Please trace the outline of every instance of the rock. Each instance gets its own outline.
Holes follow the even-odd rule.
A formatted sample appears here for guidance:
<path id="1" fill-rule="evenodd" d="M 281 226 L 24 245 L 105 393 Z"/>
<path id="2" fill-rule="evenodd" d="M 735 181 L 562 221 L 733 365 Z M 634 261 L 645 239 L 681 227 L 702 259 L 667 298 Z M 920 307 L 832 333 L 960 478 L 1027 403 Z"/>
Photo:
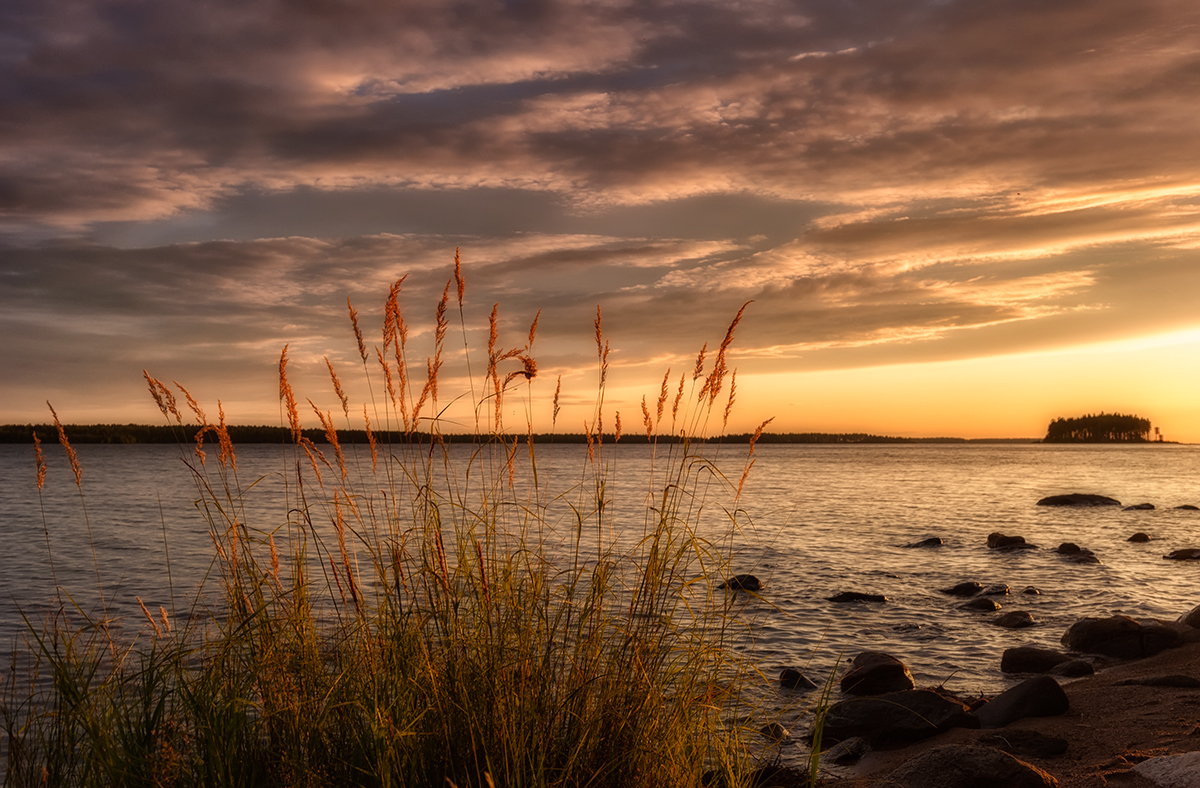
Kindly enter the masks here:
<path id="1" fill-rule="evenodd" d="M 974 596 L 984 589 L 983 584 L 973 581 L 966 581 L 947 588 L 940 589 L 941 592 L 950 595 L 962 597 Z"/>
<path id="2" fill-rule="evenodd" d="M 763 726 L 760 730 L 760 734 L 769 739 L 780 742 L 785 741 L 791 738 L 791 733 L 783 726 L 777 722 L 773 722 Z"/>
<path id="3" fill-rule="evenodd" d="M 987 538 L 987 547 L 994 549 L 1036 549 L 1035 546 L 1028 544 L 1024 537 L 1016 535 L 1008 535 L 998 532 L 992 532 Z"/>
<path id="4" fill-rule="evenodd" d="M 982 591 L 982 596 L 1007 596 L 1010 592 L 1010 588 L 1005 584 L 993 584 Z"/>
<path id="5" fill-rule="evenodd" d="M 1122 511 L 1154 510 L 1156 507 L 1150 503 L 1142 503 L 1140 504 L 1132 505 L 1124 507 Z"/>
<path id="6" fill-rule="evenodd" d="M 1137 532 L 1129 537 L 1126 541 L 1133 543 L 1146 543 L 1151 541 L 1151 537 L 1147 534 L 1143 532 Z"/>
<path id="7" fill-rule="evenodd" d="M 1062 738 L 1030 730 L 1018 729 L 1011 729 L 998 733 L 980 735 L 978 743 L 999 749 L 1014 755 L 1020 755 L 1044 759 L 1064 754 L 1068 748 L 1068 741 Z"/>
<path id="8" fill-rule="evenodd" d="M 1164 675 L 1142 678 L 1124 679 L 1115 683 L 1120 686 L 1131 686 L 1129 685 L 1193 689 L 1200 688 L 1200 679 L 1191 676 L 1174 674 L 1172 675 Z"/>
<path id="9" fill-rule="evenodd" d="M 979 745 L 950 744 L 935 747 L 909 760 L 889 776 L 887 786 L 897 788 L 1057 788 L 1059 783 L 1055 778 L 1040 769 L 999 750 Z"/>
<path id="10" fill-rule="evenodd" d="M 824 752 L 821 756 L 823 760 L 839 765 L 847 765 L 855 763 L 870 751 L 870 745 L 866 739 L 859 737 L 852 737 L 838 743 Z"/>
<path id="11" fill-rule="evenodd" d="M 797 669 L 788 667 L 782 670 L 779 677 L 779 682 L 783 688 L 791 690 L 809 690 L 814 689 L 818 686 Z"/>
<path id="12" fill-rule="evenodd" d="M 1169 755 L 1150 758 L 1132 767 L 1132 771 L 1163 788 L 1192 788 L 1200 784 L 1200 752 L 1189 752 L 1178 755 Z"/>
<path id="13" fill-rule="evenodd" d="M 1064 714 L 1069 708 L 1069 701 L 1064 691 L 1055 679 L 1049 676 L 1038 676 L 1022 682 L 997 696 L 974 713 L 980 720 L 981 727 L 988 729 L 1003 727 L 1016 720 L 1031 716 L 1038 717 L 1053 716 Z"/>
<path id="14" fill-rule="evenodd" d="M 1101 562 L 1090 549 L 1082 548 L 1076 544 L 1071 542 L 1064 542 L 1053 551 L 1075 563 L 1092 563 L 1099 564 Z"/>
<path id="15" fill-rule="evenodd" d="M 1200 605 L 1192 609 L 1188 612 L 1184 614 L 1178 619 L 1178 623 L 1195 628 L 1200 628 Z"/>
<path id="16" fill-rule="evenodd" d="M 979 720 L 968 712 L 967 707 L 961 702 L 944 697 L 930 690 L 906 690 L 873 697 L 853 698 L 840 701 L 829 708 L 824 719 L 823 740 L 831 743 L 859 737 L 868 741 L 872 747 L 901 745 L 924 739 L 954 727 L 979 727 Z"/>
<path id="17" fill-rule="evenodd" d="M 763 585 L 759 578 L 751 574 L 739 574 L 728 579 L 718 587 L 722 589 L 751 591 L 756 592 L 761 590 Z"/>
<path id="18" fill-rule="evenodd" d="M 915 683 L 909 669 L 898 659 L 886 653 L 875 651 L 867 651 L 859 654 L 853 659 L 850 669 L 841 677 L 840 686 L 843 693 L 855 695 L 878 695 L 914 689 Z"/>
<path id="19" fill-rule="evenodd" d="M 1018 610 L 1005 613 L 989 621 L 994 625 L 1010 629 L 1023 628 L 1034 625 L 1035 621 L 1032 616 L 1028 611 Z"/>
<path id="20" fill-rule="evenodd" d="M 856 592 L 841 592 L 833 596 L 825 598 L 829 601 L 837 603 L 843 603 L 861 601 L 883 603 L 889 600 L 886 596 L 875 594 Z"/>
<path id="21" fill-rule="evenodd" d="M 797 788 L 808 785 L 808 775 L 796 768 L 775 764 L 754 769 L 746 777 L 745 785 L 749 788 Z M 713 775 L 708 782 L 701 779 L 704 785 L 718 786 L 716 772 L 707 772 Z"/>
<path id="22" fill-rule="evenodd" d="M 1118 506 L 1122 504 L 1117 500 L 1103 495 L 1073 493 L 1073 494 L 1049 496 L 1038 501 L 1036 505 L 1043 506 Z"/>
<path id="23" fill-rule="evenodd" d="M 1092 675 L 1095 673 L 1095 668 L 1092 663 L 1084 659 L 1072 659 L 1054 666 L 1049 672 L 1050 674 L 1070 678 Z"/>
<path id="24" fill-rule="evenodd" d="M 1003 652 L 1001 662 L 1001 671 L 1005 673 L 1046 673 L 1056 666 L 1072 660 L 1069 655 L 1050 649 L 1028 646 L 1021 646 L 1007 649 Z"/>
<path id="25" fill-rule="evenodd" d="M 992 612 L 1001 609 L 1001 605 L 990 598 L 980 597 L 966 602 L 958 606 L 959 609 L 979 611 Z"/>
<path id="26" fill-rule="evenodd" d="M 1187 504 L 1178 506 L 1174 508 L 1178 510 L 1196 511 L 1200 511 L 1200 507 L 1195 505 Z"/>
<path id="27" fill-rule="evenodd" d="M 944 542 L 942 538 L 938 537 L 930 537 L 923 540 L 905 545 L 905 547 L 910 548 L 938 547 L 943 546 Z"/>
<path id="28" fill-rule="evenodd" d="M 1064 542 L 1056 548 L 1055 552 L 1062 555 L 1072 555 L 1082 553 L 1084 548 L 1080 548 L 1077 544 L 1069 542 Z"/>
<path id="29" fill-rule="evenodd" d="M 1023 589 L 1022 593 L 1028 595 L 1041 595 L 1043 591 L 1033 586 L 1028 586 Z"/>
<path id="30" fill-rule="evenodd" d="M 1200 559 L 1200 548 L 1183 548 L 1171 552 L 1171 553 L 1162 557 L 1166 560 L 1196 560 Z"/>
<path id="31" fill-rule="evenodd" d="M 1145 625 L 1127 616 L 1115 615 L 1107 619 L 1090 617 L 1082 619 L 1073 624 L 1062 637 L 1061 642 L 1067 648 L 1078 652 L 1100 654 L 1121 659 L 1136 659 L 1154 655 L 1164 650 L 1182 645 L 1182 638 L 1172 629 L 1157 623 Z"/>

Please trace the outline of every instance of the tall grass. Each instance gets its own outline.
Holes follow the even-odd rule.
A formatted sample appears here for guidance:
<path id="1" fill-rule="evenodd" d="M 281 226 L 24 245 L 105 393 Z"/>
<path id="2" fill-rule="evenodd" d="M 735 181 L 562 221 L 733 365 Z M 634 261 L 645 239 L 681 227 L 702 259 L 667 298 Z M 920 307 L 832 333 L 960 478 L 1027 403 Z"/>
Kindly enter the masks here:
<path id="1" fill-rule="evenodd" d="M 120 642 L 107 620 L 69 609 L 29 627 L 31 648 L 7 671 L 1 715 L 7 739 L 7 785 L 555 786 L 689 786 L 742 783 L 754 765 L 728 710 L 743 671 L 730 644 L 743 633 L 718 582 L 727 574 L 749 455 L 740 479 L 724 476 L 695 439 L 728 419 L 735 387 L 726 385 L 727 355 L 741 311 L 706 367 L 704 351 L 677 384 L 669 371 L 640 414 L 654 456 L 641 503 L 613 502 L 613 442 L 621 439 L 622 421 L 604 403 L 610 351 L 598 310 L 595 322 L 597 397 L 588 433 L 588 458 L 567 483 L 549 476 L 532 439 L 537 319 L 518 343 L 504 347 L 493 307 L 487 349 L 474 360 L 485 374 L 451 393 L 440 378 L 454 293 L 463 333 L 462 367 L 472 368 L 463 308 L 464 279 L 457 266 L 435 310 L 432 347 L 423 364 L 412 361 L 397 281 L 386 300 L 381 345 L 369 346 L 352 304 L 348 312 L 371 399 L 352 407 L 333 364 L 326 361 L 343 422 L 370 435 L 369 453 L 340 445 L 333 413 L 311 405 L 329 441 L 317 446 L 300 434 L 301 401 L 289 382 L 286 346 L 279 362 L 281 417 L 294 432 L 283 473 L 288 481 L 286 508 L 274 522 L 248 522 L 241 503 L 253 481 L 240 478 L 222 407 L 213 421 L 185 388 L 146 375 L 152 397 L 188 443 L 188 462 L 212 537 L 219 602 L 203 615 L 201 594 L 179 621 L 143 606 L 146 627 L 132 642 Z M 440 439 L 444 408 L 456 396 L 472 402 L 476 440 L 453 450 Z M 501 420 L 510 401 L 522 404 L 529 422 L 516 432 Z M 409 442 L 376 443 L 373 428 L 404 431 Z M 561 377 L 551 407 L 558 418 Z M 186 419 L 174 392 L 186 399 Z"/>

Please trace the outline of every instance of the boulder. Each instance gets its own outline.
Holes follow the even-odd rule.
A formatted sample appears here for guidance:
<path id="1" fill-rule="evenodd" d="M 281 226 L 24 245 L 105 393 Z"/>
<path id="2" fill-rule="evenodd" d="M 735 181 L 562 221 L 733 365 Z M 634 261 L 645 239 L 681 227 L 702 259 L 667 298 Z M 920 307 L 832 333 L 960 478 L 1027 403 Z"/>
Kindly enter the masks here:
<path id="1" fill-rule="evenodd" d="M 883 603 L 890 600 L 884 595 L 858 592 L 844 592 L 826 598 L 829 602 L 843 603 L 863 601 L 870 602 Z"/>
<path id="2" fill-rule="evenodd" d="M 1028 611 L 1019 610 L 1002 614 L 998 616 L 990 621 L 993 625 L 1011 629 L 1022 628 L 1033 626 L 1035 622 L 1032 616 Z"/>
<path id="3" fill-rule="evenodd" d="M 853 659 L 850 669 L 841 677 L 840 686 L 843 693 L 863 696 L 878 695 L 914 689 L 915 683 L 909 669 L 898 659 L 886 653 L 875 651 L 867 651 L 859 654 Z"/>
<path id="4" fill-rule="evenodd" d="M 932 748 L 908 761 L 889 775 L 886 785 L 896 788 L 1056 788 L 1059 784 L 1055 778 L 1038 768 L 999 750 L 979 745 L 950 744 Z"/>
<path id="5" fill-rule="evenodd" d="M 1132 771 L 1153 783 L 1164 788 L 1179 788 L 1200 785 L 1200 752 L 1193 751 L 1184 754 L 1153 757 L 1143 761 L 1132 767 Z"/>
<path id="6" fill-rule="evenodd" d="M 1132 505 L 1124 507 L 1122 511 L 1154 510 L 1155 506 L 1150 503 L 1142 503 L 1140 504 Z"/>
<path id="7" fill-rule="evenodd" d="M 1070 656 L 1054 650 L 1030 646 L 1021 646 L 1007 649 L 1003 652 L 1001 662 L 1001 671 L 1005 673 L 1046 673 L 1058 665 L 1072 660 Z"/>
<path id="8" fill-rule="evenodd" d="M 1101 654 L 1120 659 L 1136 659 L 1151 656 L 1169 648 L 1175 648 L 1183 643 L 1177 631 L 1158 623 L 1144 625 L 1127 616 L 1115 615 L 1107 619 L 1090 617 L 1081 619 L 1071 626 L 1062 637 L 1061 642 L 1067 649 L 1085 653 Z"/>
<path id="9" fill-rule="evenodd" d="M 1200 560 L 1200 548 L 1185 548 L 1172 551 L 1169 555 L 1162 556 L 1166 560 Z"/>
<path id="10" fill-rule="evenodd" d="M 950 587 L 940 589 L 941 592 L 949 595 L 963 597 L 974 596 L 982 591 L 984 587 L 981 583 L 973 581 L 965 581 Z"/>
<path id="11" fill-rule="evenodd" d="M 1200 628 L 1200 605 L 1192 609 L 1188 612 L 1184 614 L 1178 619 L 1178 623 L 1195 628 Z"/>
<path id="12" fill-rule="evenodd" d="M 943 696 L 930 690 L 906 690 L 873 697 L 851 698 L 840 701 L 829 708 L 823 720 L 822 741 L 830 744 L 856 737 L 864 738 L 873 747 L 902 745 L 927 738 L 954 727 L 978 728 L 979 720 L 960 702 Z"/>
<path id="13" fill-rule="evenodd" d="M 1093 664 L 1085 659 L 1072 659 L 1054 666 L 1049 672 L 1050 674 L 1070 678 L 1080 677 L 1095 674 L 1095 668 Z"/>
<path id="14" fill-rule="evenodd" d="M 788 667 L 782 670 L 779 677 L 780 684 L 783 688 L 791 690 L 809 690 L 814 689 L 818 686 L 798 670 L 794 668 Z"/>
<path id="15" fill-rule="evenodd" d="M 1116 682 L 1117 686 L 1146 686 L 1195 689 L 1200 688 L 1200 679 L 1191 676 L 1176 674 L 1127 679 Z"/>
<path id="16" fill-rule="evenodd" d="M 751 591 L 756 592 L 762 589 L 763 585 L 759 578 L 751 574 L 740 574 L 729 578 L 718 587 L 722 589 Z"/>
<path id="17" fill-rule="evenodd" d="M 1146 543 L 1151 541 L 1151 537 L 1147 534 L 1143 532 L 1137 532 L 1129 537 L 1126 541 L 1133 543 Z"/>
<path id="18" fill-rule="evenodd" d="M 1000 734 L 982 734 L 977 741 L 981 744 L 1003 750 L 1013 755 L 1032 757 L 1043 759 L 1056 757 L 1065 753 L 1068 748 L 1068 741 L 1062 738 L 1030 730 L 1018 729 L 1009 729 Z"/>
<path id="19" fill-rule="evenodd" d="M 1001 605 L 992 599 L 984 597 L 980 597 L 968 601 L 958 606 L 958 609 L 988 612 L 992 612 L 1001 609 Z"/>
<path id="20" fill-rule="evenodd" d="M 1001 728 L 1016 720 L 1028 717 L 1040 717 L 1062 715 L 1069 709 L 1069 701 L 1064 691 L 1055 679 L 1049 676 L 1038 676 L 1020 683 L 997 696 L 975 712 L 982 727 L 986 729 Z"/>
<path id="21" fill-rule="evenodd" d="M 860 737 L 852 737 L 838 743 L 821 754 L 821 760 L 839 765 L 849 765 L 857 762 L 871 750 L 870 745 L 866 740 Z"/>
<path id="22" fill-rule="evenodd" d="M 992 532 L 987 538 L 987 547 L 994 549 L 1036 549 L 1036 546 L 1027 543 L 1024 537 L 1017 535 L 1008 535 L 998 532 Z"/>
<path id="23" fill-rule="evenodd" d="M 1002 584 L 994 584 L 989 586 L 982 591 L 982 596 L 1007 596 L 1010 592 L 1009 586 Z"/>
<path id="24" fill-rule="evenodd" d="M 1072 494 L 1048 496 L 1038 501 L 1037 506 L 1072 506 L 1079 507 L 1102 506 L 1121 506 L 1120 501 L 1106 496 L 1091 494 L 1072 493 Z"/>
<path id="25" fill-rule="evenodd" d="M 930 537 L 919 541 L 905 545 L 905 547 L 910 548 L 938 547 L 943 546 L 944 542 L 942 538 L 938 537 Z"/>

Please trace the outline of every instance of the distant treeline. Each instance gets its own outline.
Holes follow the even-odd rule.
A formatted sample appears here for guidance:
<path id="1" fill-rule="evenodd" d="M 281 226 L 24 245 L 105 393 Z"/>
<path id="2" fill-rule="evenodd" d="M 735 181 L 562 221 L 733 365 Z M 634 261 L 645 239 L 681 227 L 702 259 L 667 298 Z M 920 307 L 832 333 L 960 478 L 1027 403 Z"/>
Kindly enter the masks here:
<path id="1" fill-rule="evenodd" d="M 1057 418 L 1050 423 L 1044 441 L 1054 443 L 1080 442 L 1087 443 L 1122 442 L 1148 442 L 1151 425 L 1150 420 L 1131 415 L 1098 413 L 1075 418 Z"/>
<path id="2" fill-rule="evenodd" d="M 190 443 L 198 430 L 197 426 L 156 426 L 133 424 L 99 424 L 95 425 L 64 425 L 64 430 L 71 443 L 138 444 L 159 444 Z M 964 438 L 905 438 L 856 433 L 837 434 L 823 433 L 763 433 L 758 440 L 760 444 L 876 444 L 903 443 L 967 443 Z M 286 443 L 291 441 L 290 428 L 269 426 L 227 426 L 230 437 L 235 444 L 266 443 Z M 57 432 L 53 424 L 0 425 L 0 443 L 32 443 L 35 430 L 42 442 L 57 442 Z M 375 440 L 381 444 L 429 441 L 429 434 L 379 431 L 374 433 Z M 588 437 L 582 433 L 565 434 L 539 433 L 532 437 L 538 443 L 587 443 Z M 369 443 L 365 430 L 339 430 L 336 437 L 340 443 L 355 444 Z M 709 438 L 707 442 L 748 443 L 753 433 L 740 433 Z M 478 442 L 482 438 L 474 434 L 443 434 L 439 438 L 446 442 Z M 315 443 L 327 443 L 326 435 L 322 429 L 304 429 L 302 435 Z M 621 443 L 644 444 L 648 442 L 646 434 L 622 434 Z M 660 443 L 675 442 L 679 439 L 671 435 L 660 435 L 655 438 Z M 205 435 L 206 442 L 215 442 L 216 435 Z M 615 436 L 606 433 L 603 442 L 611 442 Z M 526 438 L 526 435 L 508 435 L 505 439 Z"/>

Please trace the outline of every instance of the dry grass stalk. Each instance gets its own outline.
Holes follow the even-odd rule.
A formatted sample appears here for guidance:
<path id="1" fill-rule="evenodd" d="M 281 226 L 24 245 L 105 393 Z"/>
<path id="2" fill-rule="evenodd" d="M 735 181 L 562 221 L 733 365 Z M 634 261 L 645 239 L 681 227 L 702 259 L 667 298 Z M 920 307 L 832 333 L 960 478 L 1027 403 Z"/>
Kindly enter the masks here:
<path id="1" fill-rule="evenodd" d="M 677 419 L 679 407 L 683 396 L 685 381 L 685 376 L 681 375 L 677 392 L 674 401 L 672 411 L 672 418 L 673 424 Z"/>
<path id="2" fill-rule="evenodd" d="M 328 357 L 324 357 L 331 379 L 335 392 L 342 404 L 344 414 L 348 419 L 348 398 L 343 389 L 339 379 Z"/>
<path id="3" fill-rule="evenodd" d="M 189 408 L 196 417 L 198 426 L 202 426 L 208 423 L 207 417 L 197 402 L 186 388 L 176 380 L 172 382 L 184 395 Z"/>
<path id="4" fill-rule="evenodd" d="M 280 398 L 285 404 L 287 414 L 294 441 L 299 442 L 302 436 L 302 431 L 295 398 L 292 388 L 288 380 L 286 370 L 288 345 L 285 344 L 280 356 L 279 369 Z"/>
<path id="5" fill-rule="evenodd" d="M 157 638 L 161 638 L 163 633 L 157 622 L 139 596 L 134 596 L 145 617 L 151 626 Z"/>
<path id="6" fill-rule="evenodd" d="M 318 418 L 325 431 L 326 439 L 334 449 L 335 457 L 342 478 L 346 479 L 348 475 L 346 467 L 344 454 L 340 444 L 336 430 L 333 425 L 331 413 L 323 413 L 309 398 L 308 402 Z"/>
<path id="7" fill-rule="evenodd" d="M 669 390 L 668 390 L 670 371 L 669 367 L 664 374 L 657 403 L 657 407 L 655 423 L 656 427 L 660 423 L 663 416 L 665 404 L 668 397 Z"/>
<path id="8" fill-rule="evenodd" d="M 47 467 L 45 459 L 41 449 L 41 442 L 35 430 L 33 433 L 36 470 L 36 482 L 39 493 L 43 490 L 46 474 Z"/>
<path id="9" fill-rule="evenodd" d="M 57 415 L 52 405 L 47 400 L 47 404 L 51 412 L 60 443 L 66 452 L 71 467 L 75 476 L 77 487 L 81 487 L 81 468 L 76 454 L 69 441 Z"/>
<path id="10" fill-rule="evenodd" d="M 702 347 L 698 354 L 693 373 L 692 379 L 696 380 L 703 376 L 704 363 L 707 350 L 707 342 Z"/>
<path id="11" fill-rule="evenodd" d="M 363 409 L 365 427 L 370 449 L 372 464 L 372 473 L 376 473 L 378 469 L 378 449 L 376 439 L 372 427 L 366 404 L 364 404 Z"/>
<path id="12" fill-rule="evenodd" d="M 560 398 L 562 378 L 560 374 L 558 377 L 555 392 L 553 399 L 552 416 L 552 426 L 556 425 L 556 423 L 560 410 Z"/>
<path id="13" fill-rule="evenodd" d="M 216 430 L 219 446 L 219 460 L 222 465 L 237 470 L 236 457 L 232 441 L 229 435 L 225 421 L 225 416 L 222 403 L 218 399 L 218 406 L 219 420 Z"/>
<path id="14" fill-rule="evenodd" d="M 465 280 L 461 270 L 460 252 L 457 246 L 455 252 L 455 264 L 454 277 L 457 287 L 457 298 L 460 311 L 463 306 L 465 287 Z"/>
<path id="15" fill-rule="evenodd" d="M 774 417 L 771 417 L 760 424 L 755 431 L 749 443 L 747 459 L 743 472 L 738 484 L 735 496 L 735 500 L 740 498 L 744 485 L 756 460 L 754 454 L 755 445 L 761 436 L 765 427 L 771 423 Z"/>
<path id="16" fill-rule="evenodd" d="M 647 405 L 645 395 L 643 395 L 641 402 L 641 406 L 643 414 L 643 423 L 646 433 L 648 441 L 651 439 L 654 425 Z"/>
<path id="17" fill-rule="evenodd" d="M 726 429 L 729 417 L 734 405 L 736 393 L 736 369 L 734 369 L 731 378 L 729 393 L 726 405 L 724 409 L 722 425 L 722 432 Z"/>
<path id="18" fill-rule="evenodd" d="M 359 323 L 357 313 L 352 304 L 349 298 L 347 298 L 347 306 L 349 311 L 349 315 L 359 351 L 364 365 L 367 363 L 368 357 L 363 335 Z"/>
<path id="19" fill-rule="evenodd" d="M 620 412 L 616 410 L 615 415 L 615 426 L 614 443 L 619 441 L 622 436 L 622 426 Z"/>

